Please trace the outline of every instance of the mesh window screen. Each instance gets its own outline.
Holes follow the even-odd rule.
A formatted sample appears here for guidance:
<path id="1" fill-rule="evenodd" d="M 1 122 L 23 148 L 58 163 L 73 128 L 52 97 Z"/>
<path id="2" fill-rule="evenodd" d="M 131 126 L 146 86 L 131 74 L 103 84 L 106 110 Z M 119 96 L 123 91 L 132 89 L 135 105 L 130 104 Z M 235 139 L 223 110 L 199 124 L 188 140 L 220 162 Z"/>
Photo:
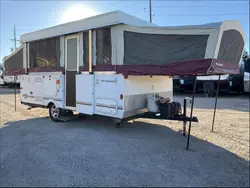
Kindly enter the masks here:
<path id="1" fill-rule="evenodd" d="M 132 32 L 124 31 L 124 64 L 166 64 L 166 63 L 182 61 L 189 60 L 204 59 L 207 43 L 208 35 L 187 35 L 153 34 L 148 34 Z"/>
<path id="2" fill-rule="evenodd" d="M 30 64 L 30 68 L 48 67 L 59 68 L 60 66 L 60 37 L 57 37 L 53 38 L 32 42 L 29 44 Z"/>
<path id="3" fill-rule="evenodd" d="M 219 51 L 217 59 L 224 61 L 226 61 L 232 63 L 239 64 L 242 53 L 242 51 L 244 47 L 244 41 L 240 33 L 236 30 L 232 30 L 234 29 L 230 30 L 227 30 L 223 32 L 221 42 Z"/>
<path id="4" fill-rule="evenodd" d="M 23 67 L 23 49 L 22 49 L 13 55 L 8 59 L 4 62 L 5 70 L 18 69 L 22 69 Z"/>
<path id="5" fill-rule="evenodd" d="M 68 71 L 69 70 L 77 70 L 77 38 L 70 38 L 72 39 L 67 39 L 67 48 L 66 53 L 67 51 L 66 57 L 67 57 L 66 61 L 67 67 L 66 65 Z"/>
<path id="6" fill-rule="evenodd" d="M 84 67 L 88 67 L 89 63 L 89 34 L 88 32 L 84 32 L 83 35 L 83 45 L 84 55 L 83 54 L 84 58 L 83 56 L 84 63 Z"/>
<path id="7" fill-rule="evenodd" d="M 103 28 L 105 29 L 100 29 L 96 30 L 96 46 L 97 64 L 111 64 L 111 32 L 110 28 Z"/>

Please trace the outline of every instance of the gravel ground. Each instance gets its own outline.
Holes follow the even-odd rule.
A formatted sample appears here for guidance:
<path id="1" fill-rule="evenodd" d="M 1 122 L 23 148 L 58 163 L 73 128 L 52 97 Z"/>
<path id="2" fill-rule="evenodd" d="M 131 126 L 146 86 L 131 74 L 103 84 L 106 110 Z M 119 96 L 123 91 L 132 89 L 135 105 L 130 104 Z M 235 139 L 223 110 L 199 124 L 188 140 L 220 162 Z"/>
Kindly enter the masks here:
<path id="1" fill-rule="evenodd" d="M 18 96 L 18 105 L 15 113 L 13 95 L 0 89 L 0 134 L 0 186 L 133 186 L 239 186 L 249 187 L 249 100 L 245 97 L 224 97 L 219 99 L 214 133 L 210 133 L 213 111 L 213 98 L 196 97 L 194 114 L 201 121 L 192 127 L 192 136 L 190 142 L 190 151 L 185 150 L 186 138 L 181 135 L 182 124 L 180 122 L 142 119 L 128 122 L 120 129 L 116 128 L 110 119 L 98 117 L 89 117 L 65 123 L 54 123 L 47 118 L 47 110 L 41 109 L 26 110 L 26 106 L 20 105 Z M 184 96 L 175 96 L 176 101 L 182 101 Z"/>

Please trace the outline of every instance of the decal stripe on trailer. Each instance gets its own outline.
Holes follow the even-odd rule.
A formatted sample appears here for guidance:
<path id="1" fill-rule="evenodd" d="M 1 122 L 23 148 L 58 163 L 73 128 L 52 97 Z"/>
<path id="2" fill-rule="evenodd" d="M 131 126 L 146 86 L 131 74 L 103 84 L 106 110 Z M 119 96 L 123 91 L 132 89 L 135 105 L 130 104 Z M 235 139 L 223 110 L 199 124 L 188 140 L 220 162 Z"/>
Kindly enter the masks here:
<path id="1" fill-rule="evenodd" d="M 109 105 L 97 103 L 96 106 L 98 107 L 102 107 L 116 109 L 116 106 L 114 105 Z M 88 102 L 77 101 L 76 103 L 82 105 L 92 106 L 92 103 Z M 119 110 L 123 110 L 123 107 L 122 106 L 118 106 L 117 109 Z"/>
<path id="2" fill-rule="evenodd" d="M 62 101 L 62 99 L 55 98 L 41 97 L 39 98 L 43 98 L 45 100 L 53 99 L 55 101 Z M 21 95 L 25 98 L 30 98 L 39 97 L 37 96 L 33 96 L 25 94 Z"/>
<path id="3" fill-rule="evenodd" d="M 101 107 L 109 108 L 116 109 L 116 106 L 114 105 L 109 105 L 97 103 L 96 106 Z M 123 107 L 122 106 L 118 106 L 117 109 L 122 110 L 123 110 Z"/>
<path id="4" fill-rule="evenodd" d="M 28 94 L 25 94 L 21 95 L 25 98 L 34 98 L 34 96 L 26 95 Z"/>
<path id="5" fill-rule="evenodd" d="M 88 102 L 77 101 L 76 103 L 78 104 L 85 105 L 92 106 L 92 103 Z"/>

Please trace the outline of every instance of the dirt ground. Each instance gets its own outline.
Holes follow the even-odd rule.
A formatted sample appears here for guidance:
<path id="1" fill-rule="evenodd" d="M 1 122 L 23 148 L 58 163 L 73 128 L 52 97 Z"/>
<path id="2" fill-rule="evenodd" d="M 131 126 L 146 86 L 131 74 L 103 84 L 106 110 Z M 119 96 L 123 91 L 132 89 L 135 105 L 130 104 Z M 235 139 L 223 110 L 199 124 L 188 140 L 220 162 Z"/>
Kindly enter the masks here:
<path id="1" fill-rule="evenodd" d="M 0 186 L 98 186 L 102 185 L 107 186 L 249 186 L 249 98 L 245 96 L 224 96 L 219 98 L 215 123 L 214 132 L 211 131 L 214 102 L 214 98 L 205 98 L 198 95 L 195 100 L 195 109 L 193 115 L 199 118 L 199 123 L 194 123 L 191 130 L 190 151 L 186 151 L 186 138 L 181 135 L 182 123 L 173 121 L 140 119 L 125 124 L 123 128 L 117 130 L 110 121 L 92 117 L 85 120 L 62 123 L 56 123 L 49 121 L 47 109 L 37 109 L 27 110 L 26 106 L 20 104 L 19 95 L 17 95 L 17 110 L 14 109 L 14 95 L 8 89 L 0 89 L 0 149 L 1 153 Z M 67 156 L 72 153 L 74 159 L 66 161 L 58 156 Z M 174 95 L 175 101 L 182 102 L 185 95 Z M 55 160 L 54 165 L 43 167 L 43 163 Z M 82 159 L 89 162 L 81 165 Z M 47 142 L 49 146 L 45 146 L 43 142 Z M 59 166 L 65 164 L 69 165 L 65 167 Z M 28 162 L 33 161 L 34 165 Z M 22 151 L 24 156 L 20 156 Z"/>

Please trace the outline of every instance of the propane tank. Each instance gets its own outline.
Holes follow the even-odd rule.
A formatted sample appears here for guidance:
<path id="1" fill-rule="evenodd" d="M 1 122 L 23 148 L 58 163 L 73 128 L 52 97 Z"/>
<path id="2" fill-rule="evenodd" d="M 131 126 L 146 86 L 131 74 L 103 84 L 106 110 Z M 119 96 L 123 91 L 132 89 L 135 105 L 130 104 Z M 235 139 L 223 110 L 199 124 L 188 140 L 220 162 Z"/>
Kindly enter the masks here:
<path id="1" fill-rule="evenodd" d="M 157 103 L 156 103 L 158 99 L 158 95 L 154 94 L 150 94 L 149 96 L 148 94 L 147 101 L 147 108 L 149 112 L 151 112 L 155 113 L 159 112 L 159 107 Z"/>

